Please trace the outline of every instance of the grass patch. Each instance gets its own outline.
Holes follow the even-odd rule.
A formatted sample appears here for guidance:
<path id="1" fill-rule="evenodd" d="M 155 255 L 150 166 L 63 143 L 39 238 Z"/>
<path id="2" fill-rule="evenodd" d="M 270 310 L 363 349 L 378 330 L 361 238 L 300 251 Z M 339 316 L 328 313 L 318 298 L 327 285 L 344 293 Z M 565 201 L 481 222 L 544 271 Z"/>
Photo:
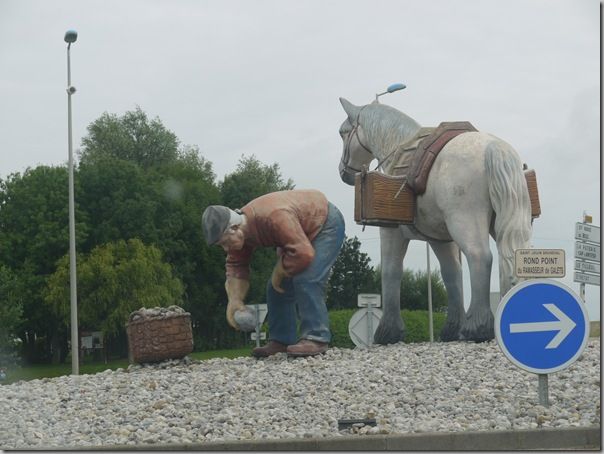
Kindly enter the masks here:
<path id="1" fill-rule="evenodd" d="M 30 380 L 54 377 L 71 374 L 71 363 L 69 359 L 66 363 L 58 365 L 34 365 L 17 368 L 11 368 L 7 370 L 7 379 L 1 384 L 8 384 L 23 380 Z M 356 348 L 348 333 L 348 326 L 350 319 L 357 309 L 345 309 L 330 312 L 330 327 L 333 335 L 331 347 L 348 348 Z M 407 332 L 405 342 L 424 342 L 429 340 L 428 329 L 428 311 L 411 311 L 403 310 L 401 313 L 406 324 Z M 198 352 L 192 352 L 189 356 L 195 360 L 205 360 L 215 358 L 233 358 L 250 356 L 253 346 L 235 349 Z M 107 364 L 102 361 L 80 363 L 80 374 L 94 374 L 108 369 L 115 370 L 119 368 L 127 368 L 129 364 L 127 359 L 110 360 Z M 437 341 L 446 317 L 444 313 L 434 313 L 434 334 Z M 262 329 L 266 332 L 266 323 Z"/>
<path id="2" fill-rule="evenodd" d="M 7 369 L 7 379 L 0 384 L 8 384 L 23 380 L 27 381 L 31 380 L 56 377 L 66 375 L 71 375 L 72 368 L 70 360 L 67 363 L 55 365 L 41 364 Z M 128 359 L 116 359 L 105 363 L 104 361 L 80 363 L 79 367 L 80 375 L 93 374 L 104 371 L 108 369 L 115 370 L 119 368 L 127 368 L 129 364 Z M 252 347 L 229 350 L 219 350 L 200 352 L 193 352 L 187 356 L 195 360 L 205 360 L 215 358 L 235 358 L 243 356 L 250 356 Z"/>

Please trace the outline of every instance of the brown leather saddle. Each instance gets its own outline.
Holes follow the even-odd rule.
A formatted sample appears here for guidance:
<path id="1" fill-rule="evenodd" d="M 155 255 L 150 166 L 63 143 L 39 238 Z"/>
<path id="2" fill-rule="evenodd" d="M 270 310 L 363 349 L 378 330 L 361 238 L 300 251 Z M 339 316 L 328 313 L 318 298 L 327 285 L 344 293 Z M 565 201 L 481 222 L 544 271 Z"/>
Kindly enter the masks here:
<path id="1" fill-rule="evenodd" d="M 423 128 L 410 140 L 400 146 L 393 161 L 389 166 L 389 173 L 393 175 L 406 176 L 406 185 L 413 190 L 416 195 L 424 194 L 430 170 L 435 160 L 442 149 L 450 140 L 463 133 L 477 131 L 470 122 L 463 121 L 458 122 L 441 122 L 437 128 Z"/>

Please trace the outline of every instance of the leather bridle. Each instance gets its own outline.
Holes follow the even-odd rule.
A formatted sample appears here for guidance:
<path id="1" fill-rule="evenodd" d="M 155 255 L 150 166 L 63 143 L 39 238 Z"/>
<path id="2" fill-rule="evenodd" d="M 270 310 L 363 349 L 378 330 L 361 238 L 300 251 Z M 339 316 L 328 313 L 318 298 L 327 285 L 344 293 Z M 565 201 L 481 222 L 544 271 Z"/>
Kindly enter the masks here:
<path id="1" fill-rule="evenodd" d="M 372 151 L 368 147 L 364 145 L 360 138 L 358 133 L 359 125 L 359 120 L 362 110 L 367 106 L 363 106 L 359 111 L 357 115 L 356 121 L 352 129 L 348 134 L 347 140 L 345 145 L 343 154 L 341 160 L 341 164 L 344 169 L 346 173 L 353 175 L 362 171 L 362 169 L 357 169 L 349 165 L 350 153 L 350 146 L 354 135 L 360 146 L 366 151 L 373 156 Z"/>

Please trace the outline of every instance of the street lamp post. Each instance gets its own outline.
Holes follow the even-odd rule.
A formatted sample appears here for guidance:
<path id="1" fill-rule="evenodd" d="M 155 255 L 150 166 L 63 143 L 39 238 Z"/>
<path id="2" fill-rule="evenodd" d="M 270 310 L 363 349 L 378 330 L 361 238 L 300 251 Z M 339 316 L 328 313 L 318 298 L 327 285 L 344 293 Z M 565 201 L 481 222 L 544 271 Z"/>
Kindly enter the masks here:
<path id="1" fill-rule="evenodd" d="M 77 300 L 76 265 L 75 230 L 74 182 L 72 139 L 72 122 L 71 97 L 77 90 L 71 85 L 70 62 L 70 47 L 77 39 L 77 32 L 74 30 L 68 30 L 65 34 L 64 40 L 68 43 L 67 48 L 67 84 L 68 106 L 68 123 L 69 181 L 69 246 L 70 268 L 70 297 L 71 319 L 71 345 L 72 367 L 72 375 L 79 375 L 79 344 L 78 333 Z"/>
<path id="2" fill-rule="evenodd" d="M 376 96 L 376 102 L 380 102 L 379 101 L 378 97 L 386 94 L 395 92 L 406 88 L 406 85 L 402 83 L 396 83 L 387 87 L 386 91 L 382 93 L 377 93 Z"/>

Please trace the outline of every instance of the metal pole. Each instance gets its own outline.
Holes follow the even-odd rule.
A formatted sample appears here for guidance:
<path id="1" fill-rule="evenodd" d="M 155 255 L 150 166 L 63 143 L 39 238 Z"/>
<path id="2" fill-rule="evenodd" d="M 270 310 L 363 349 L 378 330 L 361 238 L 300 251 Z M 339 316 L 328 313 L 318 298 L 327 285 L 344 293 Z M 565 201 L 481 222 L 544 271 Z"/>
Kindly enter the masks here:
<path id="1" fill-rule="evenodd" d="M 460 285 L 461 283 L 460 289 L 460 293 L 462 305 L 462 308 L 466 306 L 463 305 L 465 305 L 463 293 L 463 270 L 462 253 L 461 248 L 458 247 L 458 251 L 460 267 L 460 278 L 461 280 Z"/>
<path id="2" fill-rule="evenodd" d="M 75 235 L 74 183 L 73 161 L 72 138 L 72 120 L 71 99 L 72 93 L 71 86 L 70 63 L 70 48 L 71 42 L 67 47 L 67 83 L 68 105 L 68 131 L 69 167 L 69 245 L 70 267 L 70 295 L 71 317 L 71 341 L 72 375 L 79 375 L 79 352 L 78 329 L 77 306 L 76 260 Z"/>
<path id="3" fill-rule="evenodd" d="M 373 344 L 373 337 L 374 333 L 373 326 L 373 312 L 372 307 L 370 302 L 367 307 L 367 318 L 368 346 L 372 346 Z"/>
<path id="4" fill-rule="evenodd" d="M 585 283 L 580 283 L 580 297 L 583 303 L 585 303 Z"/>
<path id="5" fill-rule="evenodd" d="M 256 320 L 255 318 L 256 328 L 255 330 L 256 334 L 256 347 L 260 347 L 260 323 L 259 312 L 260 312 L 258 304 L 255 304 L 255 314 Z"/>
<path id="6" fill-rule="evenodd" d="M 428 287 L 428 304 L 429 326 L 429 334 L 431 343 L 434 341 L 433 324 L 432 301 L 431 280 L 430 255 L 429 243 L 426 241 L 427 263 Z"/>
<path id="7" fill-rule="evenodd" d="M 549 395 L 548 384 L 548 374 L 538 374 L 539 383 L 538 384 L 538 389 L 539 401 L 540 405 L 545 407 L 549 407 L 549 400 L 548 393 Z"/>

